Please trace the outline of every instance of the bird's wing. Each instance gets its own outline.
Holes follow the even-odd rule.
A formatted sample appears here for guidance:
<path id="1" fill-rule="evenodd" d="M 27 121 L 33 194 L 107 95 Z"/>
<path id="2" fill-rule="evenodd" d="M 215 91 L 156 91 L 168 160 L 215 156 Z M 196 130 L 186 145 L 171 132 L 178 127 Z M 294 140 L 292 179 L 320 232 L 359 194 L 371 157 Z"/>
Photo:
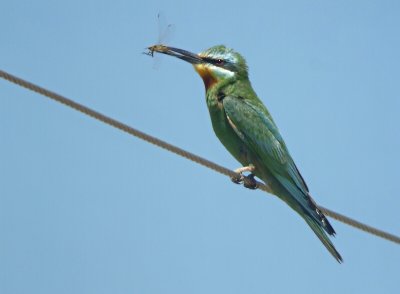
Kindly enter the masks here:
<path id="1" fill-rule="evenodd" d="M 275 124 L 269 115 L 264 106 L 240 97 L 225 96 L 223 100 L 224 109 L 229 119 L 236 127 L 237 131 L 240 132 L 245 144 L 262 159 L 266 166 L 277 179 L 300 205 L 313 216 L 320 221 L 322 221 L 321 217 L 317 215 L 312 201 L 309 195 L 307 186 L 304 181 L 288 151 L 284 142 Z"/>
<path id="2" fill-rule="evenodd" d="M 283 197 L 290 197 L 285 199 L 289 203 L 298 203 L 302 210 L 293 207 L 304 219 L 324 245 L 339 263 L 343 260 L 324 231 L 331 235 L 336 233 L 326 218 L 316 205 L 309 194 L 308 189 L 304 181 L 292 159 L 281 136 L 274 122 L 265 107 L 258 101 L 247 100 L 239 97 L 226 96 L 223 100 L 224 109 L 230 123 L 234 125 L 234 129 L 249 149 L 254 152 L 262 159 L 264 164 L 289 193 Z"/>

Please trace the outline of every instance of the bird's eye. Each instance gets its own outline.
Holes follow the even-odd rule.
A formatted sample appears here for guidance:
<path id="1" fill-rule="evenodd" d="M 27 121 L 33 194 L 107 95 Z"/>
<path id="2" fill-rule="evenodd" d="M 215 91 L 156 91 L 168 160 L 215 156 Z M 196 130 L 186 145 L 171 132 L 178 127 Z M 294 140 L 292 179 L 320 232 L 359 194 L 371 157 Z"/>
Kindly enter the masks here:
<path id="1" fill-rule="evenodd" d="M 224 60 L 222 59 L 216 59 L 215 62 L 215 64 L 219 65 L 223 65 L 224 64 Z"/>

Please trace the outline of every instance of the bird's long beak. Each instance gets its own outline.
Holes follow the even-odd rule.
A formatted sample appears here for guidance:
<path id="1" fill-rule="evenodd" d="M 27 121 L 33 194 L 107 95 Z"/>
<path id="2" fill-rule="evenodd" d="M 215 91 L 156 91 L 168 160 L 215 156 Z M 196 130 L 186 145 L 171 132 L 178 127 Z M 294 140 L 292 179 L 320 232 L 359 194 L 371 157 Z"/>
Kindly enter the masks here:
<path id="1" fill-rule="evenodd" d="M 192 64 L 195 65 L 199 64 L 204 63 L 204 60 L 199 55 L 185 50 L 167 46 L 159 44 L 160 45 L 154 45 L 147 48 L 148 50 L 149 51 L 144 53 L 151 56 L 153 56 L 154 52 L 156 52 L 176 57 Z"/>
<path id="2" fill-rule="evenodd" d="M 192 64 L 197 72 L 202 78 L 206 88 L 206 90 L 212 87 L 218 80 L 218 79 L 210 70 L 207 65 L 208 63 L 207 58 L 190 52 L 185 50 L 167 46 L 159 44 L 160 45 L 154 45 L 147 48 L 149 51 L 144 53 L 151 56 L 156 52 L 176 57 Z"/>

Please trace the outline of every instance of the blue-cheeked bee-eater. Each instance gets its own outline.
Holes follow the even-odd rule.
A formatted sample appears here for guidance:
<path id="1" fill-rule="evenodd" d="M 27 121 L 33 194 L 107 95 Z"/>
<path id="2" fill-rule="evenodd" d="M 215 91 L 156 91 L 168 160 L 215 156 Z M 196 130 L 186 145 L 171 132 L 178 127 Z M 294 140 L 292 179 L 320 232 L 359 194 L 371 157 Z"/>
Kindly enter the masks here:
<path id="1" fill-rule="evenodd" d="M 149 47 L 147 54 L 151 55 L 156 52 L 176 57 L 192 64 L 197 72 L 203 79 L 206 91 L 206 100 L 215 134 L 228 151 L 244 166 L 236 170 L 240 176 L 231 180 L 237 183 L 243 182 L 247 188 L 256 188 L 255 175 L 267 185 L 270 192 L 284 201 L 303 218 L 323 244 L 339 263 L 343 259 L 332 243 L 328 235 L 335 236 L 335 231 L 325 216 L 315 203 L 304 180 L 295 164 L 281 135 L 269 112 L 252 88 L 248 74 L 248 69 L 245 59 L 238 53 L 222 45 L 216 46 L 197 54 L 184 50 L 159 44 Z M 243 175 L 243 172 L 251 172 L 248 176 Z"/>

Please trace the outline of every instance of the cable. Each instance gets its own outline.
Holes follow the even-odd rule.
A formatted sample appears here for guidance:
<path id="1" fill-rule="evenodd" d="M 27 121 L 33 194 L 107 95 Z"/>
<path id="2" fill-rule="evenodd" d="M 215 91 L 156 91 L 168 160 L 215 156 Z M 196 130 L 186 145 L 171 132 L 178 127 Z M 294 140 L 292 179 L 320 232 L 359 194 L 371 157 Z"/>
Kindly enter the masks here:
<path id="1" fill-rule="evenodd" d="M 4 71 L 0 70 L 0 77 L 6 80 L 56 101 L 107 124 L 159 147 L 181 156 L 229 177 L 234 177 L 238 175 L 235 172 L 222 166 L 180 148 L 138 130 L 102 114 L 83 105 L 73 101 L 65 97 L 34 84 L 10 74 Z M 357 221 L 353 219 L 320 206 L 319 207 L 323 213 L 332 218 L 366 232 L 398 244 L 400 244 L 400 237 L 394 235 L 372 227 Z M 258 188 L 266 192 L 271 193 L 270 189 L 264 184 L 260 182 L 257 182 Z"/>

